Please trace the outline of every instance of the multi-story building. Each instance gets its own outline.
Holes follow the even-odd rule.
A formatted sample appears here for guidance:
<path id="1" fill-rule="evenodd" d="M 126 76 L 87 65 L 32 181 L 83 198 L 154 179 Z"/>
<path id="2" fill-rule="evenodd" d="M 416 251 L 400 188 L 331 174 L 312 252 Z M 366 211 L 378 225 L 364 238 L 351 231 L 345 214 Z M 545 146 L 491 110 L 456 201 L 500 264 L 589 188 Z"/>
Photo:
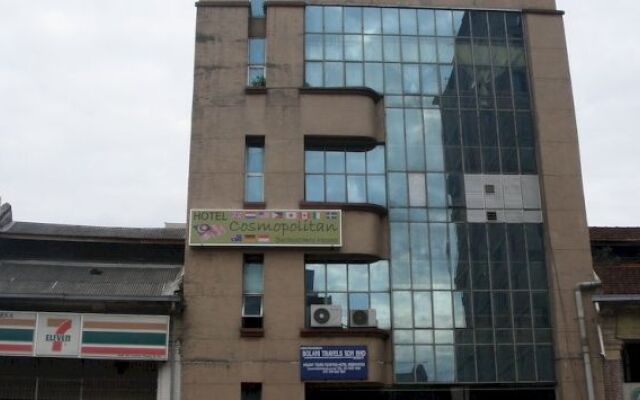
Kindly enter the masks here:
<path id="1" fill-rule="evenodd" d="M 593 308 L 577 307 L 575 291 L 578 284 L 593 280 L 572 95 L 562 17 L 553 0 L 353 0 L 348 2 L 276 0 L 258 1 L 198 1 L 190 172 L 189 177 L 190 238 L 185 257 L 182 393 L 184 399 L 322 399 L 326 398 L 423 399 L 602 399 L 602 381 L 590 371 L 601 367 L 599 358 L 586 349 L 597 347 L 581 335 L 580 322 L 592 327 Z"/>

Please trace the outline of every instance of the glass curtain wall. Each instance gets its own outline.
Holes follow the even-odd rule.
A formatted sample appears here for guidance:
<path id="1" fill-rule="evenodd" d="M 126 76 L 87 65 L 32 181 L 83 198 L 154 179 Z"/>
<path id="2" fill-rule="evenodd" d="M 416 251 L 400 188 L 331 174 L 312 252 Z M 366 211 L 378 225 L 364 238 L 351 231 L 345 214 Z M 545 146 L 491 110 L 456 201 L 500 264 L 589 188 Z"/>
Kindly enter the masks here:
<path id="1" fill-rule="evenodd" d="M 543 228 L 541 224 L 503 223 L 467 223 L 464 181 L 464 174 L 533 175 L 537 173 L 531 116 L 529 87 L 521 14 L 514 12 L 473 11 L 367 7 L 307 6 L 305 18 L 305 85 L 327 87 L 366 86 L 384 94 L 386 121 L 386 184 L 391 234 L 391 266 L 390 271 L 395 380 L 399 383 L 553 382 L 554 378 L 548 288 L 543 248 Z"/>

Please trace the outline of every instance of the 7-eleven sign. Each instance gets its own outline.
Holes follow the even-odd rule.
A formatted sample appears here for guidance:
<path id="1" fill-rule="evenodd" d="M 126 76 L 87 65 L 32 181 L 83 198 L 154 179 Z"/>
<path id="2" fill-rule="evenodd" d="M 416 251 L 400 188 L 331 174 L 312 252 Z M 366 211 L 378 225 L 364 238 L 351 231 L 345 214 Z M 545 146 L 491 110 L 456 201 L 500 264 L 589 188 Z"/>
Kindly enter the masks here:
<path id="1" fill-rule="evenodd" d="M 56 313 L 38 313 L 36 341 L 36 356 L 57 356 L 66 357 L 79 355 L 80 333 L 80 328 L 81 322 L 80 315 L 76 314 Z"/>

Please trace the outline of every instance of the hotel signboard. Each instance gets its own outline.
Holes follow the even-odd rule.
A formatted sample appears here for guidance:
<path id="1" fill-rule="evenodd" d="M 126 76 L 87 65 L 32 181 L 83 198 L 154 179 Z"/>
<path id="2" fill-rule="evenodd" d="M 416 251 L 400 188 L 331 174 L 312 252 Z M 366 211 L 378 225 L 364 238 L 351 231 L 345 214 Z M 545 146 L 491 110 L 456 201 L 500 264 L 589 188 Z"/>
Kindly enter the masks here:
<path id="1" fill-rule="evenodd" d="M 342 243 L 342 214 L 340 210 L 230 210 L 192 209 L 190 213 L 189 232 L 189 246 L 219 246 L 230 247 L 239 246 L 284 247 L 340 247 Z"/>
<path id="2" fill-rule="evenodd" d="M 168 356 L 169 316 L 142 315 L 90 314 L 29 312 L 0 311 L 0 355 L 19 356 L 87 358 L 121 359 L 130 360 L 166 360 Z"/>

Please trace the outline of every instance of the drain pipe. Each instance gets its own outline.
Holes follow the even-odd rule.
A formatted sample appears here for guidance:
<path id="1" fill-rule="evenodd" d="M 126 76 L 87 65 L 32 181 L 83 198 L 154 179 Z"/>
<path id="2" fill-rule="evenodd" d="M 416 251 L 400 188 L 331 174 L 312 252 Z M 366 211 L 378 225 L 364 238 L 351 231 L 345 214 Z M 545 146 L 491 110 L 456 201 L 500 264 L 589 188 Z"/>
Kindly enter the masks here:
<path id="1" fill-rule="evenodd" d="M 590 354 L 585 321 L 585 316 L 583 303 L 582 290 L 595 289 L 601 285 L 600 280 L 590 282 L 584 282 L 577 285 L 575 291 L 575 296 L 581 341 L 581 345 L 585 374 L 587 390 L 587 396 L 588 400 L 595 400 L 594 384 L 593 379 L 592 368 L 590 358 Z"/>

